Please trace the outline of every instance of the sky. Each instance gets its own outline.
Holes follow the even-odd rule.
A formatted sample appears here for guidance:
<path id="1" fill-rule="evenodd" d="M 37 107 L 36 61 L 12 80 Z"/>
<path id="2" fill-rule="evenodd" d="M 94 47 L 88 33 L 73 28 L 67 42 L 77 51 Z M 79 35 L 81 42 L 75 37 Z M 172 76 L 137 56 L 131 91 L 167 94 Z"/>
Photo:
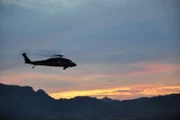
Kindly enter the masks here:
<path id="1" fill-rule="evenodd" d="M 57 99 L 62 98 L 72 98 L 76 96 L 89 96 L 101 98 L 106 96 L 115 99 L 121 100 L 130 99 L 176 93 L 180 93 L 180 55 L 179 51 L 180 27 L 179 0 L 45 0 L 0 0 L 0 83 L 27 86 L 32 86 L 34 90 L 43 89 L 51 96 Z M 64 70 L 61 68 L 37 66 L 33 69 L 31 65 L 25 64 L 21 54 L 22 52 L 26 52 L 28 56 L 31 60 L 43 60 L 48 58 L 46 57 L 38 56 L 33 53 L 56 54 L 63 54 L 68 58 L 75 62 L 78 66 Z"/>

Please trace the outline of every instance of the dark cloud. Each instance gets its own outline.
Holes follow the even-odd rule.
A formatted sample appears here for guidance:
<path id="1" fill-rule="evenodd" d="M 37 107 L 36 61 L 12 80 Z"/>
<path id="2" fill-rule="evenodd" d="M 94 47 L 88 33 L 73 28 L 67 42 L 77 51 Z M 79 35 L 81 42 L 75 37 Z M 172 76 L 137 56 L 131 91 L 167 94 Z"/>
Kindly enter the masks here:
<path id="1" fill-rule="evenodd" d="M 37 2 L 33 1 L 21 1 L 9 2 L 5 4 L 1 4 L 1 10 L 0 8 L 1 16 L 0 30 L 1 38 L 1 52 L 7 53 L 9 50 L 13 53 L 26 49 L 36 51 L 40 49 L 60 49 L 66 52 L 70 51 L 74 48 L 84 48 L 82 49 L 87 58 L 85 59 L 76 59 L 77 61 L 84 62 L 89 62 L 93 63 L 98 62 L 111 62 L 130 63 L 140 61 L 150 61 L 158 59 L 174 58 L 175 55 L 171 54 L 177 51 L 175 44 L 179 37 L 178 31 L 179 27 L 177 8 L 173 8 L 173 4 L 175 1 L 171 2 L 167 1 L 163 2 L 161 0 L 157 2 L 140 0 L 136 1 L 131 0 L 127 1 L 120 1 L 116 0 L 112 2 L 105 0 L 101 1 L 93 0 L 87 0 L 83 2 L 64 1 L 54 1 L 54 3 L 50 1 L 45 2 L 41 1 Z M 111 54 L 101 55 L 105 51 L 125 51 L 125 54 Z M 157 56 L 157 51 L 160 53 Z"/>

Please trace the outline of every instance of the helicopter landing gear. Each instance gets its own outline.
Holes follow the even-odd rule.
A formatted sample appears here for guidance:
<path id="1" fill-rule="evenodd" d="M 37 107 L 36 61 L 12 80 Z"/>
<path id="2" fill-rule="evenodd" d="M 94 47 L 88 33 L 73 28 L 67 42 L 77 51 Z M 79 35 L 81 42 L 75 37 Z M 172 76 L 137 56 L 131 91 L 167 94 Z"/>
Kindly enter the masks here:
<path id="1" fill-rule="evenodd" d="M 63 69 L 64 70 L 69 67 L 64 66 Z"/>
<path id="2" fill-rule="evenodd" d="M 33 68 L 37 65 L 35 65 L 31 68 Z"/>

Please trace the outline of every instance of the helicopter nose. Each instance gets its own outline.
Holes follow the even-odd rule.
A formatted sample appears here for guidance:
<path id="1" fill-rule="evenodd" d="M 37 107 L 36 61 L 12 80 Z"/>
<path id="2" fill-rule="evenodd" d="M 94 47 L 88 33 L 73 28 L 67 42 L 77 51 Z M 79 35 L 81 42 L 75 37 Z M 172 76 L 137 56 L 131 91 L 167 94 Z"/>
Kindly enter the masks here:
<path id="1" fill-rule="evenodd" d="M 73 66 L 77 66 L 78 65 L 74 63 Z"/>

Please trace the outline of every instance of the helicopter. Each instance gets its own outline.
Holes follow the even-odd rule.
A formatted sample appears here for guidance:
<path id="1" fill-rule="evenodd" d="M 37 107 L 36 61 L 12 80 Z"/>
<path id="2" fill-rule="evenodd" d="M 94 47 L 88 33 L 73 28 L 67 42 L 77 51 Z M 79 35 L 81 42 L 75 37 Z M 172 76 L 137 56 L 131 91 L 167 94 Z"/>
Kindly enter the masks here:
<path id="1" fill-rule="evenodd" d="M 23 55 L 25 62 L 23 63 L 34 65 L 32 68 L 33 68 L 38 65 L 41 66 L 46 66 L 59 67 L 63 67 L 63 70 L 67 69 L 69 67 L 74 67 L 78 65 L 71 60 L 63 57 L 65 56 L 60 54 L 54 55 L 52 55 L 52 57 L 45 60 L 36 61 L 32 61 L 27 57 L 26 53 L 22 53 L 22 57 Z"/>

